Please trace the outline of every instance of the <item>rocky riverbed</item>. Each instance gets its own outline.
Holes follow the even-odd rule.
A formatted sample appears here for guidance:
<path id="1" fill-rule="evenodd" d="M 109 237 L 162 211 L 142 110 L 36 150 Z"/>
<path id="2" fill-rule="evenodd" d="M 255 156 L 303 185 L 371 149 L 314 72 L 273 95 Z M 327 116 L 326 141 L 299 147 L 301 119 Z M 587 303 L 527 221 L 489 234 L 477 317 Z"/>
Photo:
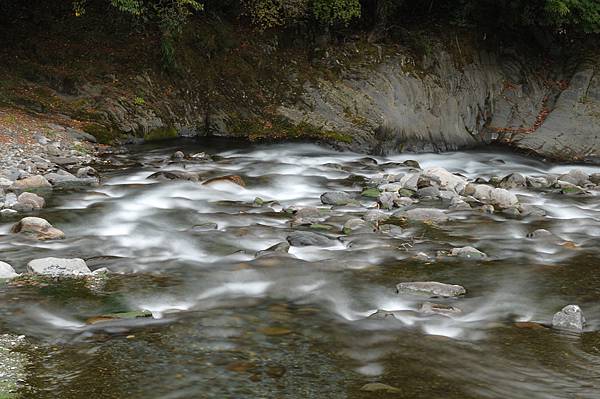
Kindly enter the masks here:
<path id="1" fill-rule="evenodd" d="M 587 166 L 552 165 L 501 151 L 484 151 L 369 157 L 301 144 L 253 145 L 214 141 L 139 146 L 103 158 L 77 153 L 72 144 L 40 138 L 20 154 L 12 149 L 2 152 L 2 218 L 0 224 L 0 335 L 0 363 L 14 366 L 14 372 L 0 374 L 0 397 L 48 398 L 184 397 L 293 397 L 368 398 L 375 394 L 413 397 L 492 398 L 595 397 L 598 390 L 600 310 L 598 295 L 600 242 L 600 168 Z"/>

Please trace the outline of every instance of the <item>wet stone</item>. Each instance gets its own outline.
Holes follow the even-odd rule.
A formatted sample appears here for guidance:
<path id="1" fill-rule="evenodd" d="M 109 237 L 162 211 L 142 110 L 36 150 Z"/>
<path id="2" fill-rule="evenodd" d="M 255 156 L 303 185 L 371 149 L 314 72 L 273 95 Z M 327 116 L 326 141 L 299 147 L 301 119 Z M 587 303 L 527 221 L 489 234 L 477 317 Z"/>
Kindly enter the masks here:
<path id="1" fill-rule="evenodd" d="M 473 247 L 469 246 L 459 248 L 452 248 L 450 255 L 454 257 L 457 257 L 465 259 L 478 260 L 482 260 L 487 258 L 487 255 Z"/>
<path id="2" fill-rule="evenodd" d="M 582 331 L 586 323 L 583 313 L 580 307 L 576 305 L 567 305 L 553 316 L 552 323 L 553 328 L 558 329 L 565 330 L 569 330 L 578 332 Z"/>
<path id="3" fill-rule="evenodd" d="M 27 217 L 22 219 L 11 227 L 11 233 L 16 234 L 21 234 L 33 239 L 42 240 L 64 239 L 65 235 L 62 231 L 52 226 L 47 220 L 36 217 Z"/>
<path id="4" fill-rule="evenodd" d="M 333 245 L 334 241 L 325 235 L 313 232 L 303 231 L 292 232 L 286 239 L 290 245 L 298 247 L 311 246 L 316 246 L 327 247 Z"/>
<path id="5" fill-rule="evenodd" d="M 18 275 L 15 271 L 12 266 L 7 263 L 0 261 L 0 279 L 10 279 L 18 276 Z"/>
<path id="6" fill-rule="evenodd" d="M 83 259 L 76 258 L 72 259 L 56 258 L 50 257 L 30 261 L 27 265 L 27 271 L 30 273 L 56 277 L 66 276 L 73 277 L 84 276 L 92 274 L 86 263 Z"/>
<path id="7" fill-rule="evenodd" d="M 434 303 L 430 302 L 425 302 L 420 306 L 419 312 L 425 314 L 436 314 L 445 316 L 449 316 L 461 314 L 462 310 L 458 308 L 454 307 L 450 305 Z"/>
<path id="8" fill-rule="evenodd" d="M 326 205 L 333 205 L 340 206 L 347 205 L 353 202 L 352 198 L 349 193 L 338 191 L 336 192 L 329 192 L 322 194 L 320 198 L 322 203 Z"/>
<path id="9" fill-rule="evenodd" d="M 405 282 L 403 283 L 399 283 L 396 287 L 398 294 L 412 294 L 423 295 L 431 297 L 457 297 L 466 294 L 466 289 L 459 285 L 454 285 L 437 282 Z"/>

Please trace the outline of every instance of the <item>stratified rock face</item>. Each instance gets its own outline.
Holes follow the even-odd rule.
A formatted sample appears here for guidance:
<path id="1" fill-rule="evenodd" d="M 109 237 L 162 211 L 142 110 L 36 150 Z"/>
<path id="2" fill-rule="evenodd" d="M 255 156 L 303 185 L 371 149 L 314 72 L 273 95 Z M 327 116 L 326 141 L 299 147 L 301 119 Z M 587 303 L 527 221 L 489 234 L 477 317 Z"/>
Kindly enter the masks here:
<path id="1" fill-rule="evenodd" d="M 543 124 L 534 132 L 527 134 L 520 134 L 515 137 L 516 146 L 520 148 L 533 151 L 539 154 L 558 159 L 587 161 L 600 164 L 600 55 L 592 56 L 580 65 L 575 73 L 570 79 L 568 86 L 558 97 L 554 106 Z"/>
<path id="2" fill-rule="evenodd" d="M 353 137 L 352 144 L 339 143 L 340 147 L 369 153 L 384 154 L 407 151 L 443 151 L 469 147 L 499 139 L 522 149 L 555 159 L 600 162 L 600 57 L 594 56 L 579 66 L 573 76 L 565 76 L 566 88 L 548 84 L 550 79 L 535 72 L 531 62 L 511 55 L 476 52 L 471 61 L 464 65 L 443 49 L 437 48 L 430 59 L 425 58 L 419 66 L 409 57 L 399 56 L 381 63 L 375 70 L 358 67 L 348 72 L 346 79 L 331 81 L 322 79 L 304 86 L 304 93 L 300 102 L 279 107 L 278 113 L 295 124 L 306 123 L 329 131 L 340 132 Z"/>

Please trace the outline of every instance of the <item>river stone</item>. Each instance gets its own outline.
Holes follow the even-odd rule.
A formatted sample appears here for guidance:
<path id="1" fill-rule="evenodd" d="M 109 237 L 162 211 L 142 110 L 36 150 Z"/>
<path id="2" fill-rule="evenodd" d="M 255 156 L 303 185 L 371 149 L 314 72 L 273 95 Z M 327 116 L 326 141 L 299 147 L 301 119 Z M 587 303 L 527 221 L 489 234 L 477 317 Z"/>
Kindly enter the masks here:
<path id="1" fill-rule="evenodd" d="M 221 176 L 213 178 L 207 180 L 202 183 L 204 185 L 211 185 L 217 183 L 228 182 L 233 183 L 241 187 L 245 187 L 247 185 L 246 184 L 242 177 L 238 175 L 228 175 L 224 176 Z"/>
<path id="2" fill-rule="evenodd" d="M 401 389 L 386 384 L 380 383 L 367 383 L 360 388 L 361 391 L 372 392 L 376 392 L 397 393 L 402 393 Z"/>
<path id="3" fill-rule="evenodd" d="M 378 203 L 381 207 L 383 209 L 391 210 L 394 206 L 396 201 L 400 199 L 400 197 L 398 193 L 394 192 L 384 192 L 379 195 L 378 199 Z"/>
<path id="4" fill-rule="evenodd" d="M 402 188 L 410 190 L 416 192 L 418 188 L 418 183 L 421 173 L 408 173 L 401 178 L 398 183 L 400 184 Z"/>
<path id="5" fill-rule="evenodd" d="M 396 287 L 398 295 L 404 293 L 426 295 L 430 297 L 457 297 L 466 293 L 466 289 L 459 285 L 453 285 L 437 282 L 406 282 L 402 283 L 399 283 Z"/>
<path id="6" fill-rule="evenodd" d="M 17 203 L 23 206 L 31 207 L 33 209 L 42 209 L 45 205 L 45 200 L 41 197 L 36 194 L 28 192 L 23 192 L 25 193 L 20 194 L 17 200 Z"/>
<path id="7" fill-rule="evenodd" d="M 89 166 L 85 167 L 83 167 L 78 169 L 75 175 L 79 178 L 87 178 L 94 177 L 98 176 L 98 175 L 97 171 L 93 168 Z"/>
<path id="8" fill-rule="evenodd" d="M 52 226 L 47 220 L 36 217 L 27 217 L 22 219 L 11 227 L 11 233 L 16 234 L 22 234 L 34 239 L 41 240 L 63 239 L 65 236 L 62 231 Z"/>
<path id="9" fill-rule="evenodd" d="M 453 248 L 451 252 L 451 256 L 467 259 L 479 260 L 488 258 L 486 257 L 488 256 L 484 253 L 471 246 L 467 246 L 460 248 Z"/>
<path id="10" fill-rule="evenodd" d="M 521 188 L 526 186 L 527 184 L 526 180 L 524 176 L 518 173 L 513 173 L 508 175 L 501 180 L 498 185 L 499 188 L 508 189 Z"/>
<path id="11" fill-rule="evenodd" d="M 378 198 L 378 197 L 380 194 L 380 190 L 376 188 L 367 188 L 361 192 L 361 196 L 369 198 Z"/>
<path id="12" fill-rule="evenodd" d="M 440 195 L 440 191 L 437 187 L 431 186 L 430 187 L 426 187 L 418 189 L 417 193 L 417 197 L 420 198 L 438 198 Z"/>
<path id="13" fill-rule="evenodd" d="M 529 238 L 533 239 L 544 238 L 552 237 L 553 235 L 551 232 L 545 229 L 538 229 L 530 233 L 528 233 L 526 237 Z"/>
<path id="14" fill-rule="evenodd" d="M 403 164 L 409 167 L 417 169 L 421 169 L 421 167 L 417 160 L 407 160 L 403 162 Z"/>
<path id="15" fill-rule="evenodd" d="M 95 179 L 82 179 L 64 170 L 58 170 L 60 171 L 47 174 L 45 176 L 47 179 L 54 187 L 66 189 L 75 188 L 94 184 L 96 182 Z"/>
<path id="16" fill-rule="evenodd" d="M 509 208 L 517 206 L 519 202 L 517 196 L 505 189 L 492 187 L 487 185 L 483 185 L 479 184 L 472 187 L 473 191 L 472 196 L 479 201 L 484 203 L 493 205 L 499 208 Z"/>
<path id="17" fill-rule="evenodd" d="M 428 178 L 436 183 L 440 188 L 458 193 L 459 193 L 463 190 L 467 183 L 466 179 L 462 177 L 453 174 L 449 172 L 445 169 L 440 167 L 434 167 L 425 169 L 422 175 Z"/>
<path id="18" fill-rule="evenodd" d="M 197 182 L 199 181 L 199 175 L 196 173 L 181 171 L 160 171 L 150 175 L 147 179 L 152 179 L 161 181 L 178 180 Z"/>
<path id="19" fill-rule="evenodd" d="M 405 218 L 410 221 L 429 222 L 435 222 L 437 223 L 449 221 L 449 217 L 442 211 L 438 209 L 432 208 L 415 208 L 407 211 L 402 210 L 397 212 L 393 214 L 394 217 L 399 218 Z"/>
<path id="20" fill-rule="evenodd" d="M 425 302 L 420 306 L 419 312 L 425 314 L 436 314 L 445 316 L 449 316 L 458 314 L 463 313 L 461 309 L 448 305 L 429 302 Z"/>
<path id="21" fill-rule="evenodd" d="M 402 185 L 398 183 L 387 183 L 379 186 L 378 185 L 379 190 L 387 192 L 398 192 L 401 188 L 402 190 Z"/>
<path id="22" fill-rule="evenodd" d="M 4 205 L 6 208 L 10 208 L 14 207 L 17 203 L 18 202 L 18 198 L 16 194 L 11 192 L 7 193 L 6 194 L 4 200 Z"/>
<path id="23" fill-rule="evenodd" d="M 178 161 L 180 161 L 184 159 L 185 158 L 185 154 L 181 151 L 177 151 L 171 155 L 171 159 Z"/>
<path id="24" fill-rule="evenodd" d="M 586 321 L 581 310 L 579 306 L 575 305 L 567 305 L 560 311 L 556 313 L 553 317 L 552 322 L 552 326 L 557 329 L 569 330 L 576 331 L 582 331 L 586 323 Z"/>
<path id="25" fill-rule="evenodd" d="M 343 233 L 347 235 L 360 230 L 366 230 L 370 231 L 372 230 L 368 227 L 367 222 L 362 219 L 356 218 L 351 218 L 344 224 L 343 229 L 342 228 Z"/>
<path id="26" fill-rule="evenodd" d="M 13 189 L 23 191 L 33 189 L 47 189 L 52 187 L 51 183 L 43 176 L 39 175 L 35 175 L 23 179 L 17 180 L 12 185 Z"/>
<path id="27" fill-rule="evenodd" d="M 341 206 L 346 205 L 353 202 L 352 197 L 346 192 L 337 191 L 335 192 L 327 192 L 321 195 L 320 199 L 323 204 L 328 205 L 334 205 Z"/>
<path id="28" fill-rule="evenodd" d="M 4 177 L 0 177 L 0 188 L 6 189 L 12 186 L 14 182 L 11 180 Z"/>
<path id="29" fill-rule="evenodd" d="M 298 247 L 311 246 L 316 246 L 327 247 L 333 245 L 333 240 L 322 234 L 317 233 L 313 232 L 300 231 L 296 231 L 287 236 L 286 240 L 288 241 L 290 245 Z"/>
<path id="30" fill-rule="evenodd" d="M 309 224 L 313 224 L 321 222 L 325 220 L 326 218 L 319 208 L 313 207 L 306 207 L 294 211 L 294 215 L 292 221 L 292 226 L 299 225 Z"/>
<path id="31" fill-rule="evenodd" d="M 550 185 L 545 177 L 533 177 L 529 176 L 527 177 L 526 178 L 526 184 L 528 187 L 537 189 L 548 188 Z"/>
<path id="32" fill-rule="evenodd" d="M 584 186 L 590 182 L 589 177 L 585 172 L 579 169 L 573 169 L 567 173 L 559 176 L 558 180 L 567 182 L 573 184 L 577 186 Z"/>
<path id="33" fill-rule="evenodd" d="M 28 272 L 35 274 L 46 275 L 55 277 L 62 276 L 83 276 L 92 274 L 85 261 L 79 258 L 69 259 L 48 257 L 48 258 L 37 259 L 30 261 L 27 265 Z"/>
<path id="34" fill-rule="evenodd" d="M 0 279 L 10 279 L 18 276 L 18 275 L 15 271 L 12 266 L 7 263 L 0 261 Z"/>
<path id="35" fill-rule="evenodd" d="M 600 185 L 600 173 L 595 173 L 589 176 L 591 177 L 589 178 L 592 183 L 596 185 Z"/>
<path id="36" fill-rule="evenodd" d="M 256 252 L 255 256 L 258 257 L 271 254 L 275 254 L 288 253 L 290 246 L 291 245 L 287 242 L 281 242 L 279 243 L 274 245 L 264 250 L 263 250 Z"/>
<path id="37" fill-rule="evenodd" d="M 363 219 L 368 223 L 375 224 L 375 225 L 385 221 L 389 219 L 389 215 L 382 211 L 377 209 L 370 209 L 363 215 Z"/>

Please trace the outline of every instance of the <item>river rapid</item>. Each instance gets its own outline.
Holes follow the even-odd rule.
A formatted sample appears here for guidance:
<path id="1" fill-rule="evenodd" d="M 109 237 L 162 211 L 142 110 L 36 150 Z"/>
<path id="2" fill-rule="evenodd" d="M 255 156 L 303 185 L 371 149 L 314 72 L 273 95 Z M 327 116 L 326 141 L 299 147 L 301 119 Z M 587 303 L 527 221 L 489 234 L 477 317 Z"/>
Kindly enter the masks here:
<path id="1" fill-rule="evenodd" d="M 24 336 L 27 343 L 19 350 L 28 360 L 19 389 L 23 398 L 363 398 L 386 397 L 421 398 L 599 398 L 600 390 L 600 190 L 581 195 L 565 194 L 553 189 L 511 188 L 521 202 L 542 209 L 546 215 L 525 216 L 471 209 L 450 210 L 446 201 L 424 198 L 412 206 L 442 209 L 451 219 L 442 223 L 389 222 L 388 228 L 365 228 L 343 232 L 349 218 L 363 218 L 368 208 L 377 208 L 377 199 L 359 195 L 372 179 L 410 172 L 404 161 L 416 160 L 422 169 L 441 166 L 470 180 L 519 173 L 525 176 L 559 175 L 577 167 L 589 174 L 600 172 L 598 167 L 556 165 L 497 150 L 373 157 L 339 152 L 308 144 L 249 145 L 245 143 L 210 141 L 203 143 L 180 142 L 132 147 L 128 153 L 112 156 L 112 166 L 101 171 L 102 185 L 83 190 L 55 192 L 39 215 L 66 233 L 64 241 L 33 241 L 8 233 L 16 218 L 0 219 L 0 258 L 23 274 L 30 259 L 49 257 L 85 259 L 91 270 L 106 266 L 113 274 L 96 282 L 68 279 L 0 284 L 0 331 Z M 456 298 L 425 298 L 396 292 L 398 282 L 435 281 L 464 286 L 468 293 Z M 588 322 L 581 333 L 550 328 L 553 315 L 567 304 L 579 304 Z M 147 179 L 158 171 L 195 172 L 202 180 L 225 175 L 239 175 L 246 187 L 227 181 L 203 185 L 196 181 Z M 329 238 L 328 245 L 291 246 L 288 251 L 259 252 L 283 242 L 296 231 L 316 232 Z M 323 205 L 319 196 L 328 191 L 347 191 L 357 200 L 346 206 Z M 292 210 L 319 206 L 323 218 L 311 224 L 293 223 Z M 477 260 L 446 256 L 443 252 L 471 245 L 488 256 Z M 449 316 L 419 311 L 426 300 L 462 310 Z M 151 317 L 98 320 L 98 316 L 130 311 L 151 311 Z M 184 147 L 187 155 L 205 151 L 212 159 L 171 160 L 171 154 Z M 528 234 L 542 228 L 553 233 L 549 239 L 528 238 Z M 373 317 L 378 310 L 391 312 L 389 317 Z M 388 216 L 399 209 L 382 210 Z"/>

